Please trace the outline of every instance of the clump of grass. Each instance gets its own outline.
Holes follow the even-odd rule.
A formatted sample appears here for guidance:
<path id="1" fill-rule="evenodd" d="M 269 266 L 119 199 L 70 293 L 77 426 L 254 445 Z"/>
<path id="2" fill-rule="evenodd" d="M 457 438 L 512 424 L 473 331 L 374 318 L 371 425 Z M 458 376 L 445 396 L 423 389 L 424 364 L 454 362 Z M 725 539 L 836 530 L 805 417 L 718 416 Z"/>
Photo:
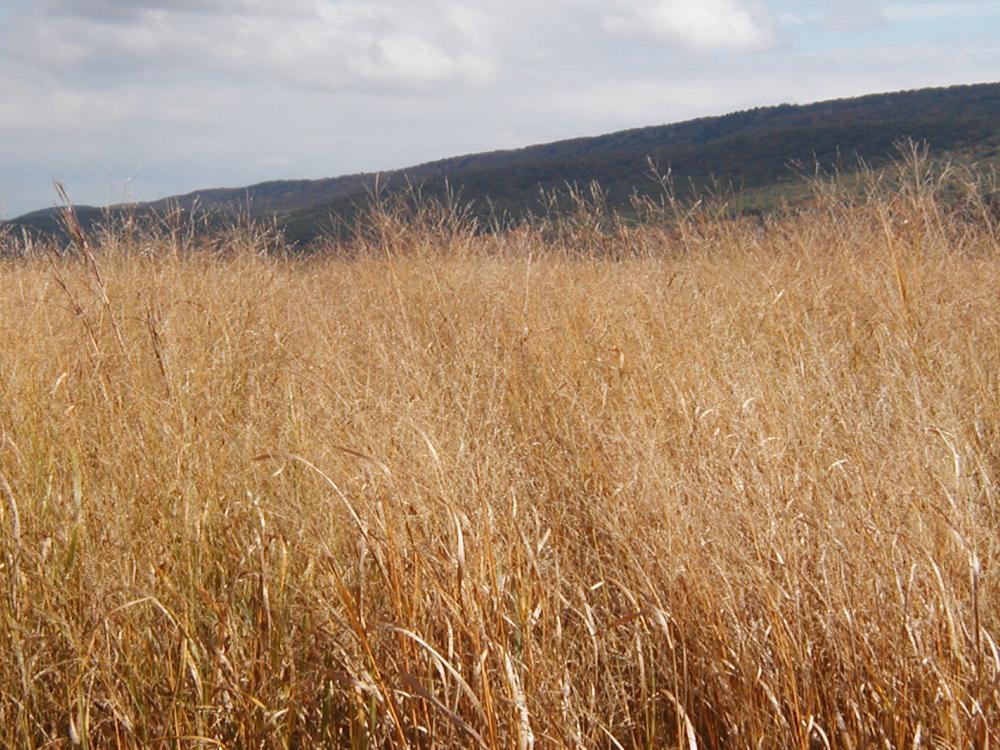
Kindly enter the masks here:
<path id="1" fill-rule="evenodd" d="M 275 237 L 240 229 L 238 251 L 198 251 L 195 233 L 129 234 L 117 248 L 108 236 L 55 257 L 38 248 L 0 266 L 0 650 L 0 745 L 15 747 L 868 747 L 986 747 L 1000 740 L 997 480 L 1000 475 L 1000 276 L 997 222 L 976 190 L 960 205 L 938 201 L 941 182 L 918 170 L 890 190 L 875 185 L 862 202 L 827 189 L 814 203 L 765 222 L 683 211 L 644 226 L 587 222 L 486 234 L 438 209 L 401 223 L 385 212 L 337 253 L 281 259 L 260 250 Z"/>

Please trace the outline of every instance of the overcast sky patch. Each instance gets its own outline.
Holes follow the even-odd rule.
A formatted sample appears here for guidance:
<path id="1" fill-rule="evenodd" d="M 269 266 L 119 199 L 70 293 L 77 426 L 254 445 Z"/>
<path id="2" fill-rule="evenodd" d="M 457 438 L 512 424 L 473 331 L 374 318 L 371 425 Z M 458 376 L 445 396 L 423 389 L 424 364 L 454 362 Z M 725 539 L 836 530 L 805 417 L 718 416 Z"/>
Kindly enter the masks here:
<path id="1" fill-rule="evenodd" d="M 730 50 L 747 51 L 766 49 L 774 44 L 775 38 L 769 16 L 764 9 L 753 4 L 734 0 L 701 0 L 695 3 L 684 0 L 628 0 L 617 4 L 621 7 L 603 17 L 603 26 L 609 33 L 657 40 L 696 51 Z"/>
<path id="2" fill-rule="evenodd" d="M 754 0 L 449 0 L 214 0 L 0 0 L 0 144 L 0 215 L 11 216 L 53 203 L 52 178 L 64 179 L 76 201 L 94 203 L 152 199 L 201 187 L 245 185 L 268 179 L 309 178 L 400 167 L 435 158 L 667 122 L 755 106 L 916 87 L 1000 80 L 1000 1 Z"/>

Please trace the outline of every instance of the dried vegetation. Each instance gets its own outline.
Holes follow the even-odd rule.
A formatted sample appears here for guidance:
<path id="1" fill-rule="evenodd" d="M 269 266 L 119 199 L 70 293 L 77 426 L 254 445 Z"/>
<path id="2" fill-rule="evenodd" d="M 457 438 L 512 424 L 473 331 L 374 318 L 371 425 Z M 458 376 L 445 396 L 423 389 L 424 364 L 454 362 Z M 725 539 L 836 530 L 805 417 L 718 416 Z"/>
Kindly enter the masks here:
<path id="1" fill-rule="evenodd" d="M 279 257 L 272 234 L 243 226 L 209 245 L 178 223 L 78 237 L 65 253 L 8 239 L 0 274 L 0 747 L 384 747 L 985 748 L 1000 743 L 1000 503 L 1000 224 L 982 185 L 956 199 L 954 184 L 913 162 L 892 188 L 874 184 L 861 202 L 827 188 L 810 205 L 767 221 L 726 219 L 700 209 L 636 227 L 592 215 L 498 233 L 477 233 L 452 210 L 375 211 L 352 243 L 310 258 Z"/>

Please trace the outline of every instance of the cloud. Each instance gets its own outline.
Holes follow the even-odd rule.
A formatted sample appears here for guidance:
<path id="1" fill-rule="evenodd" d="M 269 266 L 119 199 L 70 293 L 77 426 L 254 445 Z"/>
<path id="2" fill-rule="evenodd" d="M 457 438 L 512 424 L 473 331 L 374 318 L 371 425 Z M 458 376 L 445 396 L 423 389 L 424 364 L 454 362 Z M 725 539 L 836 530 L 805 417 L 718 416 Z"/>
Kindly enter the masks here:
<path id="1" fill-rule="evenodd" d="M 701 0 L 697 3 L 686 0 L 632 0 L 619 3 L 619 9 L 603 16 L 603 27 L 611 35 L 653 39 L 697 51 L 751 51 L 769 48 L 777 41 L 771 20 L 763 8 L 757 5 L 733 0 Z"/>
<path id="2" fill-rule="evenodd" d="M 120 23 L 152 13 L 195 13 L 209 15 L 225 14 L 272 13 L 276 10 L 275 4 L 254 0 L 36 0 L 35 4 L 48 13 L 54 15 L 72 16 L 111 23 Z M 308 5 L 300 0 L 287 0 L 279 7 L 286 13 Z"/>
<path id="3" fill-rule="evenodd" d="M 440 85 L 478 85 L 489 79 L 495 67 L 487 44 L 476 36 L 481 19 L 463 10 L 463 4 L 446 0 L 429 0 L 418 8 L 390 0 L 343 0 L 334 4 L 321 0 L 287 0 L 282 4 L 250 0 L 211 2 L 204 0 L 42 0 L 0 30 L 0 60 L 5 55 L 65 78 L 164 76 L 189 72 L 224 74 L 246 80 L 268 78 L 315 90 L 335 91 L 349 88 L 419 90 Z"/>

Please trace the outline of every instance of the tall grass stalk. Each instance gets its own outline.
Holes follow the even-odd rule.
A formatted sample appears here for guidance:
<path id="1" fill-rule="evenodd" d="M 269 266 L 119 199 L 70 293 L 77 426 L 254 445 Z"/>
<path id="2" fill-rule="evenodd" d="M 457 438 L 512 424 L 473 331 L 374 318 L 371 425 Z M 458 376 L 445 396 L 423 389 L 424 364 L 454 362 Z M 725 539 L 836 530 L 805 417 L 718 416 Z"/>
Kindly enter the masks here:
<path id="1" fill-rule="evenodd" d="M 996 214 L 980 191 L 961 204 L 940 202 L 941 182 L 915 171 L 904 185 L 873 188 L 861 202 L 827 189 L 810 205 L 763 222 L 690 212 L 644 226 L 597 221 L 486 234 L 441 208 L 403 220 L 388 209 L 339 252 L 292 259 L 265 253 L 276 238 L 244 229 L 231 248 L 180 232 L 87 239 L 60 256 L 35 247 L 0 268 L 0 747 L 592 747 L 985 748 L 1000 743 L 1000 596 L 1000 263 Z"/>

